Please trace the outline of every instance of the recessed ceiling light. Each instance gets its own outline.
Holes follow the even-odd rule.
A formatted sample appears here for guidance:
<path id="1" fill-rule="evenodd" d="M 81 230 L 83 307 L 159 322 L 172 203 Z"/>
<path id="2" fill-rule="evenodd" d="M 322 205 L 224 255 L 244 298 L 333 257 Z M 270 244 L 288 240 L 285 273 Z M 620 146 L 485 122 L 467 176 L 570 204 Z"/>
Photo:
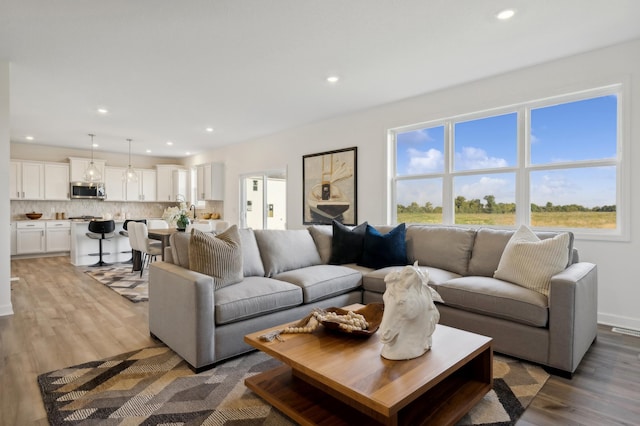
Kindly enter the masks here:
<path id="1" fill-rule="evenodd" d="M 94 148 L 99 147 L 99 144 L 95 143 L 92 144 L 92 145 Z"/>
<path id="2" fill-rule="evenodd" d="M 186 153 L 185 151 L 185 155 L 191 155 L 191 153 L 187 151 Z"/>
<path id="3" fill-rule="evenodd" d="M 338 82 L 340 78 L 336 75 L 333 75 L 326 78 L 327 82 L 334 84 Z"/>
<path id="4" fill-rule="evenodd" d="M 34 137 L 32 136 L 26 136 L 25 139 L 31 141 L 35 140 L 34 139 Z"/>
<path id="5" fill-rule="evenodd" d="M 105 108 L 98 108 L 97 111 L 101 114 L 107 114 L 109 111 Z"/>
<path id="6" fill-rule="evenodd" d="M 173 144 L 173 142 L 172 141 L 168 141 L 165 143 L 169 146 L 172 146 Z"/>
<path id="7" fill-rule="evenodd" d="M 497 19 L 502 20 L 507 20 L 511 18 L 515 15 L 515 11 L 512 9 L 506 9 L 500 12 L 496 15 Z"/>
<path id="8" fill-rule="evenodd" d="M 210 133 L 214 131 L 214 128 L 210 127 L 208 127 L 205 129 L 207 132 L 211 132 Z"/>
<path id="9" fill-rule="evenodd" d="M 146 153 L 151 153 L 152 151 L 150 149 L 146 149 Z"/>

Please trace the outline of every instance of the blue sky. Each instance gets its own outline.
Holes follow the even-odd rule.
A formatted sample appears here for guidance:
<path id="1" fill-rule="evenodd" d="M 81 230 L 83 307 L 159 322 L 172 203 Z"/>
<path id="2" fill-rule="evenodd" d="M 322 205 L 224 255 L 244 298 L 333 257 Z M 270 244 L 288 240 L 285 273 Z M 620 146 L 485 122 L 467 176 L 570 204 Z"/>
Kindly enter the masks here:
<path id="1" fill-rule="evenodd" d="M 563 162 L 615 158 L 617 129 L 617 96 L 611 95 L 531 110 L 531 161 L 533 165 Z M 487 118 L 455 123 L 454 171 L 497 169 L 517 166 L 517 113 L 510 113 Z M 616 173 L 613 167 L 586 168 L 539 171 L 531 174 L 531 202 L 543 205 L 551 201 L 554 205 L 577 204 L 589 207 L 615 204 Z M 444 126 L 439 126 L 397 134 L 398 146 L 397 167 L 399 175 L 438 173 L 444 172 Z M 493 194 L 498 202 L 515 202 L 515 175 L 511 173 L 486 173 L 481 175 L 455 177 L 454 182 L 454 196 L 461 195 L 468 199 L 482 198 L 486 195 Z M 437 181 L 405 182 L 398 187 L 398 202 L 405 205 L 415 201 L 422 205 L 429 200 L 435 207 L 442 204 L 442 189 L 435 189 L 443 183 L 439 178 Z"/>

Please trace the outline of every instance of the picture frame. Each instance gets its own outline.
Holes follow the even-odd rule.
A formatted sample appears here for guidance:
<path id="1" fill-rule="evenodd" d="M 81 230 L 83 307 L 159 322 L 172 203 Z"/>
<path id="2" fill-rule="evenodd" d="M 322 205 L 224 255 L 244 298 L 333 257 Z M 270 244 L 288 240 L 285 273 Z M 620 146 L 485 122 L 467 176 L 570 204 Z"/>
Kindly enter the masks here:
<path id="1" fill-rule="evenodd" d="M 357 225 L 357 146 L 343 149 L 312 154 L 303 156 L 303 225 L 320 224 L 331 224 L 334 219 L 345 225 Z"/>

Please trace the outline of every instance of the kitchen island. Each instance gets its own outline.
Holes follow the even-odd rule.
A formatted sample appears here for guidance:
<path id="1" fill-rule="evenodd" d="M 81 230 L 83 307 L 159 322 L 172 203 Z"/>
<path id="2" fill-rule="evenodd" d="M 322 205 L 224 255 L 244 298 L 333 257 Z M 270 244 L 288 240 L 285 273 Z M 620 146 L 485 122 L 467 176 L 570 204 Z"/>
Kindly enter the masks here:
<path id="1" fill-rule="evenodd" d="M 85 266 L 94 264 L 98 261 L 99 247 L 99 243 L 97 239 L 92 239 L 87 236 L 89 220 L 71 220 L 71 238 L 70 261 L 74 266 Z M 125 262 L 131 259 L 131 247 L 129 243 L 129 238 L 120 234 L 123 229 L 124 220 L 115 220 L 115 229 L 113 238 L 103 240 L 103 261 L 110 263 Z"/>

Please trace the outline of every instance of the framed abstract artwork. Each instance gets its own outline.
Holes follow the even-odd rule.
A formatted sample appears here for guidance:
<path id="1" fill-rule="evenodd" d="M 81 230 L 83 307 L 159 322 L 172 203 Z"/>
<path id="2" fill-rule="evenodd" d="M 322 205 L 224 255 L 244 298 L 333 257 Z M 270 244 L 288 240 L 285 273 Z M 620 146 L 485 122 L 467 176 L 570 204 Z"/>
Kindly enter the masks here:
<path id="1" fill-rule="evenodd" d="M 333 219 L 346 225 L 356 225 L 357 221 L 357 146 L 344 149 L 313 154 L 303 155 L 303 224 L 331 224 Z"/>

